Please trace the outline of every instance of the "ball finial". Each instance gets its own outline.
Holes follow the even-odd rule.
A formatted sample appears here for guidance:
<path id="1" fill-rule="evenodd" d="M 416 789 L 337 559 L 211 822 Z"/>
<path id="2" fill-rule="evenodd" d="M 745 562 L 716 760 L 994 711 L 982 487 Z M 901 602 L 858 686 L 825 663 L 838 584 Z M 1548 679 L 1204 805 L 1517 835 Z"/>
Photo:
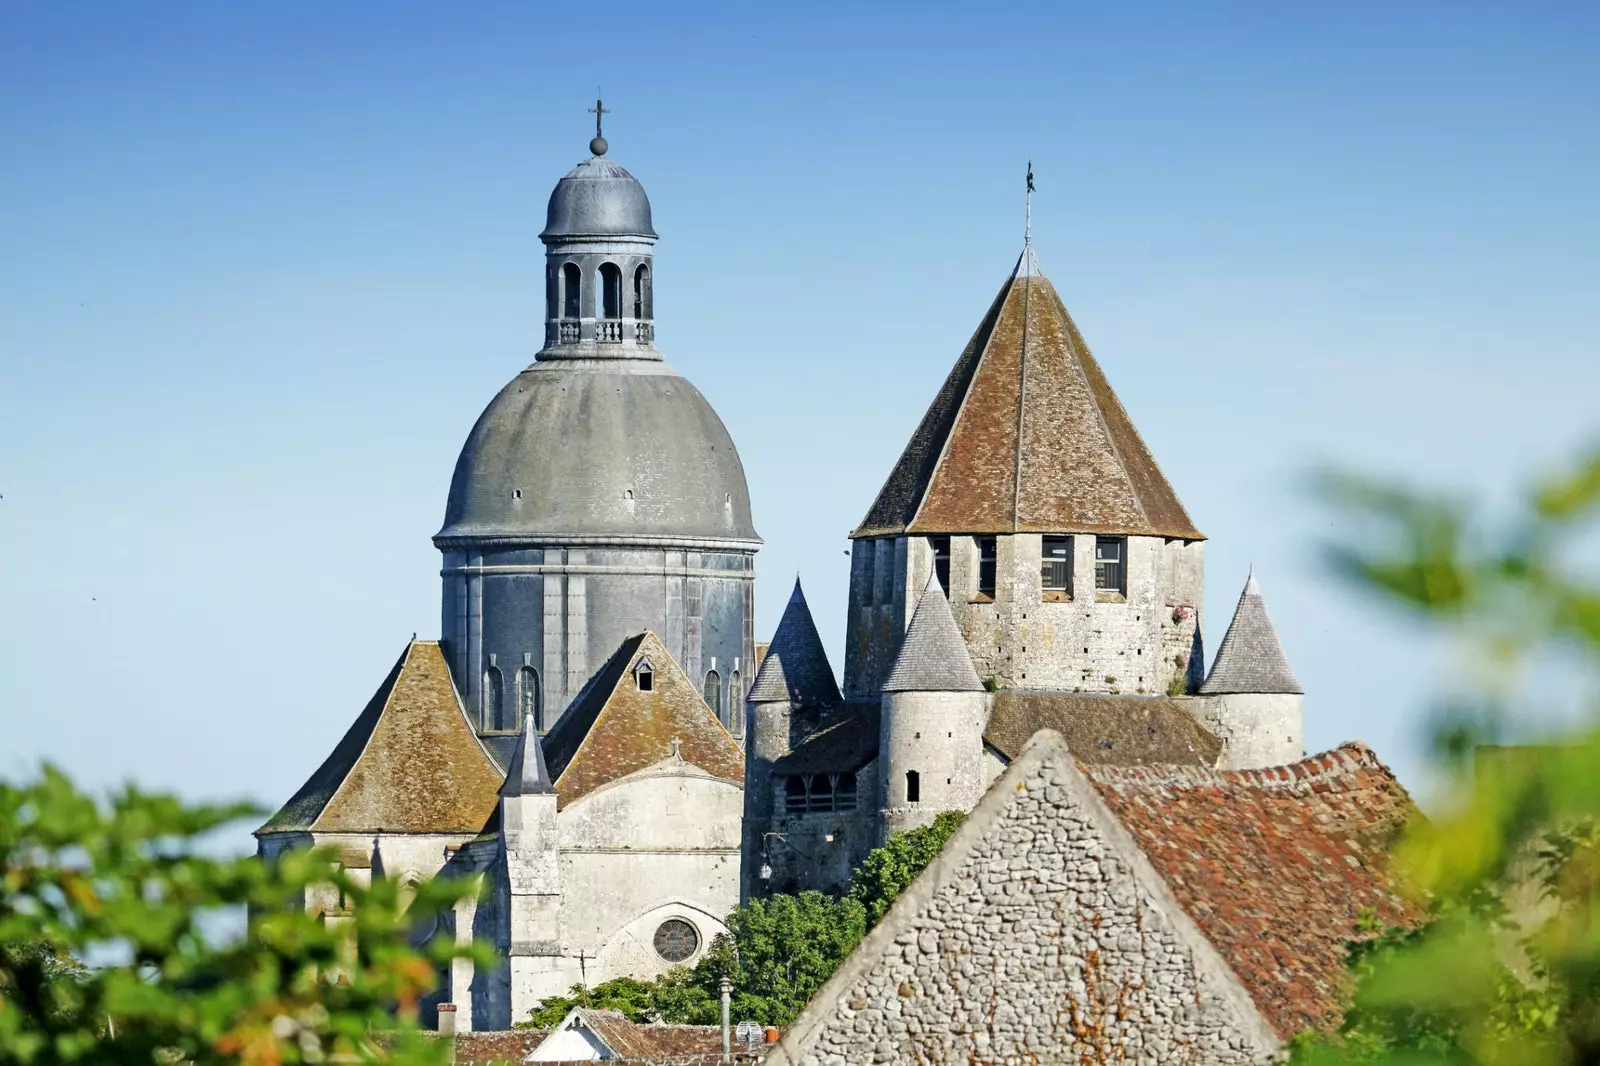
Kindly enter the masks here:
<path id="1" fill-rule="evenodd" d="M 591 140 L 589 148 L 592 154 L 597 157 L 605 154 L 608 148 L 608 143 L 603 137 L 597 136 Z"/>

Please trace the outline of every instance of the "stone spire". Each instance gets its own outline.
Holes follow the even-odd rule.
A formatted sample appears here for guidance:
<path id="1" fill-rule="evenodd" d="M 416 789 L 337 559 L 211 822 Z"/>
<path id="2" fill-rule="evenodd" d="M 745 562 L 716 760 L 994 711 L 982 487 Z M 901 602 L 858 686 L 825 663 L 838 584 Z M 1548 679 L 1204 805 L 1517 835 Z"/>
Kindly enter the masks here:
<path id="1" fill-rule="evenodd" d="M 1232 619 L 1219 648 L 1209 676 L 1200 689 L 1200 695 L 1241 694 L 1301 694 L 1303 690 L 1293 673 L 1268 614 L 1261 592 L 1252 568 Z"/>
<path id="2" fill-rule="evenodd" d="M 831 706 L 842 702 L 838 687 L 797 576 L 791 596 L 747 698 L 750 703 L 787 701 L 797 706 Z"/>
<path id="3" fill-rule="evenodd" d="M 983 692 L 983 686 L 973 666 L 970 654 L 953 615 L 946 595 L 935 574 L 931 574 L 903 639 L 895 662 L 883 687 L 884 692 Z"/>
<path id="4" fill-rule="evenodd" d="M 504 797 L 531 795 L 547 795 L 556 793 L 550 777 L 532 713 L 527 713 L 524 719 L 521 735 L 510 764 L 500 795 Z"/>

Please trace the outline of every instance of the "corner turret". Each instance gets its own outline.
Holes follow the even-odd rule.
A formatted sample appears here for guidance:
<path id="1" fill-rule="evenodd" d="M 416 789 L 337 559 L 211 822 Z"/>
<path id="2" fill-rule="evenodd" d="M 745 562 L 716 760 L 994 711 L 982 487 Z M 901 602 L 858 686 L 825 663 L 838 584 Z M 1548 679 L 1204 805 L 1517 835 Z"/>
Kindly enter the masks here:
<path id="1" fill-rule="evenodd" d="M 1196 717 L 1224 743 L 1218 766 L 1225 769 L 1264 767 L 1291 763 L 1303 757 L 1302 688 L 1295 677 L 1268 614 L 1261 591 L 1252 568 L 1208 677 L 1200 688 Z"/>

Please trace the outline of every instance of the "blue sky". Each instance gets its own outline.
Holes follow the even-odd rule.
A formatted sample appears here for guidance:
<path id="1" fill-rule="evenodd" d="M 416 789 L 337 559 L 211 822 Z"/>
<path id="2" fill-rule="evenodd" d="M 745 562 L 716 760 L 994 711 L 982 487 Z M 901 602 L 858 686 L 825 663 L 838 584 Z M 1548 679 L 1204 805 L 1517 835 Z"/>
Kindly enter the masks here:
<path id="1" fill-rule="evenodd" d="M 717 407 L 742 452 L 762 536 L 757 632 L 769 634 L 799 571 L 836 664 L 842 646 L 847 536 L 1020 250 L 1024 163 L 1038 174 L 1033 230 L 1040 259 L 1209 544 L 1206 621 L 1213 651 L 1252 560 L 1304 687 L 1310 747 L 1361 737 L 1418 781 L 1428 691 L 1456 667 L 1410 627 L 1329 579 L 1315 549 L 1340 523 L 1303 490 L 1308 469 L 1330 463 L 1503 499 L 1524 473 L 1567 457 L 1596 430 L 1600 268 L 1600 8 L 1580 4 L 688 5 L 567 6 L 508 3 L 8 3 L 0 19 L 0 597 L 0 775 L 51 759 L 96 784 L 123 780 L 279 803 L 315 768 L 414 632 L 437 635 L 437 555 L 432 547 L 455 454 L 480 409 L 540 345 L 540 230 L 549 187 L 585 153 L 596 82 L 605 85 L 612 155 L 644 181 L 656 209 L 658 342 Z"/>

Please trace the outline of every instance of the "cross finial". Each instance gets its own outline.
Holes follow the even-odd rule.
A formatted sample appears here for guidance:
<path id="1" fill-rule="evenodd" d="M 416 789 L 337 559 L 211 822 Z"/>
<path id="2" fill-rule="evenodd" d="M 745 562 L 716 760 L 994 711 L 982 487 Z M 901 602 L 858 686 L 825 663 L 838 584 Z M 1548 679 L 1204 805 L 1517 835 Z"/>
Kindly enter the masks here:
<path id="1" fill-rule="evenodd" d="M 591 142 L 591 152 L 597 156 L 604 155 L 608 146 L 603 136 L 602 128 L 603 116 L 610 113 L 610 109 L 603 108 L 603 96 L 598 86 L 596 106 L 587 110 L 596 116 L 596 136 Z"/>
<path id="2" fill-rule="evenodd" d="M 1031 197 L 1036 188 L 1030 159 L 1027 164 L 1026 179 L 1025 208 L 1026 213 L 1025 220 L 1025 247 L 1031 244 Z"/>

